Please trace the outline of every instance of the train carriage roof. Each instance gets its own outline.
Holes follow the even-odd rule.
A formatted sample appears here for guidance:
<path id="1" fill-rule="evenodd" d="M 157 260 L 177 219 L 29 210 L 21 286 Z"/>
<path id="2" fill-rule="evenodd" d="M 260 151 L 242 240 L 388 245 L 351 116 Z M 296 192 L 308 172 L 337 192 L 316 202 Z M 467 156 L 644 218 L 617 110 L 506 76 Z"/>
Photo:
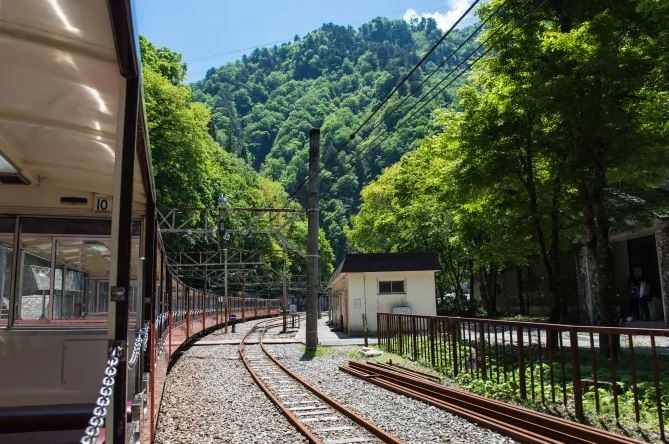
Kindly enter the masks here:
<path id="1" fill-rule="evenodd" d="M 0 211 L 33 212 L 58 208 L 66 212 L 92 213 L 96 195 L 112 196 L 114 191 L 114 166 L 117 155 L 121 152 L 126 79 L 120 72 L 129 61 L 137 58 L 134 34 L 129 12 L 124 18 L 122 5 L 129 9 L 129 3 L 121 0 L 111 7 L 106 0 L 0 0 L 0 51 L 2 62 L 0 75 Z M 147 145 L 141 134 L 135 163 L 133 209 L 141 211 L 148 198 L 152 199 L 148 155 L 143 148 Z"/>

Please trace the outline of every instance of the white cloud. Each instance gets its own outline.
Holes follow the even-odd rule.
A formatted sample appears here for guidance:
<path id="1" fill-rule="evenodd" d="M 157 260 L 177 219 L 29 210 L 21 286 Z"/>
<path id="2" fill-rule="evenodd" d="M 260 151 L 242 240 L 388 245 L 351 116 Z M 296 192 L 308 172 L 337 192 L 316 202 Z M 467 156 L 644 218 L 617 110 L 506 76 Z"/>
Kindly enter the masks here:
<path id="1" fill-rule="evenodd" d="M 472 2 L 472 0 L 446 0 L 448 10 L 445 12 L 436 11 L 432 12 L 419 13 L 414 9 L 411 8 L 407 9 L 402 18 L 406 21 L 408 21 L 414 18 L 433 18 L 436 22 L 438 27 L 444 31 L 450 28 L 464 12 L 468 9 Z M 463 26 L 472 22 L 475 18 L 472 10 L 467 17 L 462 21 L 460 22 L 459 26 Z"/>

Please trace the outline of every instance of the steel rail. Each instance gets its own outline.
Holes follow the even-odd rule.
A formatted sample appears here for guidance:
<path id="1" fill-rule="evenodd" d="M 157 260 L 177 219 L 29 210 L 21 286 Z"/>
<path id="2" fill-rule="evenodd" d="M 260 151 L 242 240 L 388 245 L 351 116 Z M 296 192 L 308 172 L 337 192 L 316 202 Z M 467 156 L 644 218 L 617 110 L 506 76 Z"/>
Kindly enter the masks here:
<path id="1" fill-rule="evenodd" d="M 419 374 L 409 375 L 410 371 L 404 370 L 396 371 L 383 364 L 375 364 L 349 360 L 348 366 L 341 366 L 340 370 L 395 392 L 406 395 L 463 416 L 467 419 L 526 443 L 602 443 L 621 444 L 638 443 L 639 441 L 577 423 L 569 421 L 458 390 L 450 389 Z"/>
<path id="2" fill-rule="evenodd" d="M 264 354 L 278 367 L 285 373 L 316 396 L 340 413 L 368 431 L 386 443 L 397 444 L 401 444 L 403 441 L 372 423 L 357 413 L 351 410 L 328 395 L 320 391 L 281 363 L 267 350 L 263 341 L 263 337 L 266 330 L 274 326 L 279 327 L 283 323 L 271 324 L 269 320 L 265 325 L 257 328 L 263 328 L 259 340 L 260 346 Z M 314 436 L 297 418 L 290 410 L 286 409 L 276 397 L 269 392 L 269 388 L 266 387 L 262 389 L 281 409 L 293 425 L 312 442 L 318 443 L 322 442 L 319 438 Z M 251 332 L 250 330 L 244 337 L 240 343 L 240 353 L 247 369 L 252 375 L 254 380 L 260 385 L 264 385 L 254 373 L 242 352 L 244 342 Z"/>
<path id="3" fill-rule="evenodd" d="M 261 348 L 268 358 L 287 374 L 306 388 L 315 395 L 324 401 L 339 412 L 367 430 L 382 440 L 387 443 L 401 444 L 403 442 L 396 437 L 377 426 L 360 415 L 337 401 L 333 398 L 316 388 L 285 366 L 273 356 L 268 351 L 262 341 L 262 336 L 260 342 Z"/>
<path id="4" fill-rule="evenodd" d="M 238 347 L 238 353 L 247 370 L 256 384 L 257 384 L 269 399 L 277 406 L 292 425 L 302 434 L 308 439 L 310 443 L 319 444 L 323 442 L 307 428 L 303 424 L 294 413 L 289 410 L 272 392 L 269 387 L 265 384 L 253 369 L 244 352 L 245 348 L 245 342 L 252 333 L 259 328 L 257 323 L 253 328 L 248 331 L 242 338 Z M 269 326 L 265 326 L 265 330 L 270 327 Z"/>

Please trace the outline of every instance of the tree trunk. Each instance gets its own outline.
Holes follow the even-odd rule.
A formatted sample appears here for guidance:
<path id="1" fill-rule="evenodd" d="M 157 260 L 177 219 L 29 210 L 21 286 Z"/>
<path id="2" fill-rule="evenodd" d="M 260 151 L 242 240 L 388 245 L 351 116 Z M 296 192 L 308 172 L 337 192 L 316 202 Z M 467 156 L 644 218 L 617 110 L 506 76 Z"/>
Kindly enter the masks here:
<path id="1" fill-rule="evenodd" d="M 497 274 L 496 269 L 492 264 L 487 267 L 480 270 L 479 275 L 481 296 L 487 315 L 492 317 L 497 316 L 496 304 L 497 294 L 496 288 Z"/>
<path id="2" fill-rule="evenodd" d="M 484 269 L 481 269 L 478 274 L 479 274 L 479 286 L 481 299 L 482 303 L 487 315 L 490 316 L 491 314 L 489 310 L 490 305 L 489 296 L 488 285 L 486 273 Z"/>
<path id="3" fill-rule="evenodd" d="M 524 297 L 524 293 L 522 273 L 522 268 L 518 267 L 516 270 L 517 288 L 517 296 L 519 304 L 519 310 L 520 314 L 525 316 L 529 314 L 529 306 L 526 306 L 526 301 Z"/>
<path id="4" fill-rule="evenodd" d="M 550 213 L 550 237 L 547 241 L 538 206 L 538 195 L 535 182 L 534 163 L 534 148 L 532 142 L 528 137 L 525 148 L 524 156 L 520 159 L 524 172 L 524 177 L 521 177 L 521 181 L 525 187 L 528 197 L 528 205 L 535 238 L 543 269 L 548 282 L 548 297 L 551 302 L 550 323 L 558 323 L 563 320 L 564 294 L 563 296 L 559 259 L 559 243 L 560 229 L 559 208 L 562 185 L 560 172 L 556 171 L 553 184 Z"/>

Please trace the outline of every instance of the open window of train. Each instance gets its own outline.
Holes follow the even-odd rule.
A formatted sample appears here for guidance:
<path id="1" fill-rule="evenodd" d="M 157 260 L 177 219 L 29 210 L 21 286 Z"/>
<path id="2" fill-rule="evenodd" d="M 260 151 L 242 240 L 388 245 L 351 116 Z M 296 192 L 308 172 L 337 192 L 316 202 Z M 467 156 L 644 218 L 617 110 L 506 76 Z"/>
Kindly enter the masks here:
<path id="1" fill-rule="evenodd" d="M 0 217 L 0 326 L 7 325 L 9 316 L 11 296 L 11 280 L 13 264 L 14 241 L 15 231 L 15 218 Z"/>
<path id="2" fill-rule="evenodd" d="M 19 219 L 19 233 L 15 248 L 9 242 L 9 233 L 0 233 L 0 255 L 9 255 L 10 259 L 4 260 L 10 264 L 16 261 L 17 265 L 14 269 L 15 279 L 11 281 L 11 273 L 3 272 L 4 280 L 0 280 L 0 289 L 6 292 L 5 287 L 16 288 L 13 316 L 13 325 L 97 325 L 106 324 L 109 293 L 109 280 L 111 261 L 111 225 L 109 220 L 97 219 L 51 219 L 26 217 Z M 140 224 L 136 223 L 133 229 L 131 265 L 130 312 L 136 312 L 138 305 L 138 277 L 140 242 L 139 230 Z M 7 312 L 12 302 L 8 297 Z M 9 288 L 8 296 L 12 294 Z"/>

